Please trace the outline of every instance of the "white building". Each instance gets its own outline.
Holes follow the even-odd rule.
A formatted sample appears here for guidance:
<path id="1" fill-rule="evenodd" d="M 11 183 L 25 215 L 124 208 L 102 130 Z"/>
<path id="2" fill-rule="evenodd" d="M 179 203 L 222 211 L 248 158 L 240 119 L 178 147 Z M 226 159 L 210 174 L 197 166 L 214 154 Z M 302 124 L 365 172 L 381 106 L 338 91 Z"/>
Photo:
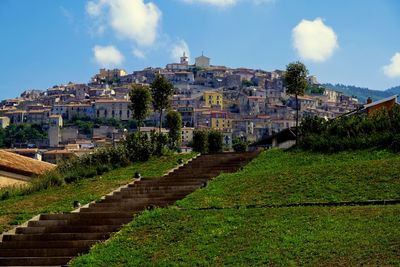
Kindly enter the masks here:
<path id="1" fill-rule="evenodd" d="M 196 58 L 195 59 L 195 65 L 196 67 L 205 68 L 209 68 L 210 66 L 210 58 L 205 56 L 202 53 L 202 55 Z"/>

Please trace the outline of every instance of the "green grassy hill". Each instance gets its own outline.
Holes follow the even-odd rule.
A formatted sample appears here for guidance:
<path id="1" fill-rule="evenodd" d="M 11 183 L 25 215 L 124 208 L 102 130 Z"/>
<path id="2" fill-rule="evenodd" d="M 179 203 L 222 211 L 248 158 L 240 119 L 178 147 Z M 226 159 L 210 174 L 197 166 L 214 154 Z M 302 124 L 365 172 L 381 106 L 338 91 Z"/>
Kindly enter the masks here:
<path id="1" fill-rule="evenodd" d="M 276 265 L 282 266 L 311 265 L 325 266 L 340 265 L 344 266 L 363 265 L 400 265 L 400 205 L 378 206 L 306 207 L 266 207 L 266 205 L 283 205 L 295 202 L 315 202 L 384 199 L 400 199 L 400 155 L 382 151 L 373 151 L 345 152 L 332 155 L 327 155 L 304 152 L 287 152 L 272 150 L 263 153 L 240 172 L 232 174 L 223 174 L 211 181 L 206 188 L 197 191 L 177 203 L 173 207 L 143 212 L 109 241 L 96 245 L 90 253 L 74 260 L 71 266 L 220 266 L 224 265 L 245 266 Z"/>

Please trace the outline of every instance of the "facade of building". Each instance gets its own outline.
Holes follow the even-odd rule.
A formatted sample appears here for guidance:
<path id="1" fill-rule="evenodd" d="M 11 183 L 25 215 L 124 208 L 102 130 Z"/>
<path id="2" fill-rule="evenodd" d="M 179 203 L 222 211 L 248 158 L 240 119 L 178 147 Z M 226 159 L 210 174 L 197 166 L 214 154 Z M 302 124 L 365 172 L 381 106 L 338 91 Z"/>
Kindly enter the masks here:
<path id="1" fill-rule="evenodd" d="M 3 129 L 9 126 L 10 124 L 10 119 L 7 117 L 0 117 L 0 129 Z"/>
<path id="2" fill-rule="evenodd" d="M 209 68 L 210 66 L 210 58 L 203 55 L 200 56 L 195 58 L 195 66 L 201 68 Z"/>
<path id="3" fill-rule="evenodd" d="M 223 96 L 221 93 L 212 91 L 206 91 L 203 93 L 204 103 L 204 107 L 210 108 L 213 107 L 217 107 L 221 109 L 223 109 Z"/>
<path id="4" fill-rule="evenodd" d="M 131 116 L 131 112 L 129 109 L 129 105 L 130 101 L 126 100 L 119 100 L 105 99 L 103 100 L 96 100 L 95 105 L 95 117 L 98 118 L 113 119 L 125 121 L 129 120 Z"/>

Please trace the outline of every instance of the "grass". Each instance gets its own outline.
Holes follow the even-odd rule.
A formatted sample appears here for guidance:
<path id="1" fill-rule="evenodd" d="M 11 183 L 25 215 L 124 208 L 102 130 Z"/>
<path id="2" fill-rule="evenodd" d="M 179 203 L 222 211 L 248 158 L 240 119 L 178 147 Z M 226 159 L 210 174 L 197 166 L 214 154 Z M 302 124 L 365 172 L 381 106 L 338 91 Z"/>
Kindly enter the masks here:
<path id="1" fill-rule="evenodd" d="M 74 260 L 72 266 L 250 266 L 281 266 L 310 265 L 328 266 L 345 265 L 349 266 L 362 265 L 400 265 L 400 231 L 399 227 L 393 229 L 393 225 L 398 224 L 400 209 L 392 206 L 388 207 L 355 207 L 319 208 L 312 207 L 265 209 L 188 210 L 162 209 L 144 213 L 113 237 L 112 241 L 97 245 L 90 253 Z M 370 235 L 373 228 L 374 234 Z"/>
<path id="2" fill-rule="evenodd" d="M 278 205 L 299 202 L 355 201 L 377 199 L 400 199 L 400 155 L 384 151 L 373 151 L 343 152 L 331 155 L 303 152 L 285 152 L 278 150 L 272 150 L 262 154 L 250 164 L 245 167 L 243 171 L 231 174 L 222 174 L 211 182 L 208 187 L 197 191 L 178 203 L 179 206 L 187 208 L 224 207 L 256 205 Z"/>
<path id="3" fill-rule="evenodd" d="M 50 188 L 24 196 L 15 196 L 6 200 L 0 201 L 0 232 L 8 230 L 22 223 L 36 215 L 42 213 L 51 213 L 68 212 L 74 209 L 73 202 L 77 199 L 83 205 L 98 199 L 102 196 L 123 185 L 131 181 L 136 171 L 139 171 L 143 176 L 152 177 L 160 176 L 177 165 L 180 158 L 187 160 L 195 155 L 191 153 L 186 154 L 177 154 L 166 156 L 159 158 L 153 158 L 146 162 L 140 163 L 135 163 L 127 167 L 116 169 L 90 179 L 85 179 L 78 182 Z"/>
<path id="4" fill-rule="evenodd" d="M 257 266 L 265 265 L 280 266 L 351 266 L 356 265 L 379 266 L 393 266 L 400 265 L 400 205 L 385 206 L 313 207 L 270 208 L 251 208 L 247 205 L 262 204 L 283 204 L 291 202 L 316 201 L 331 201 L 400 198 L 400 155 L 384 151 L 369 150 L 328 155 L 305 152 L 287 152 L 272 150 L 263 153 L 241 171 L 233 174 L 222 174 L 209 183 L 207 187 L 193 193 L 170 208 L 145 211 L 126 226 L 109 241 L 95 245 L 91 252 L 72 261 L 72 266 Z"/>

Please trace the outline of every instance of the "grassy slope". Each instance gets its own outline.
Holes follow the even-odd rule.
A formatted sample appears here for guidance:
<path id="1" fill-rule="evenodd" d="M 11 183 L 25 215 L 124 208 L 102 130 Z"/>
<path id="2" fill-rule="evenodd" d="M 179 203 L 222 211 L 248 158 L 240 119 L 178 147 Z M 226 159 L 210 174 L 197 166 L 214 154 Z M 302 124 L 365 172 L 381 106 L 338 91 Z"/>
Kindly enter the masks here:
<path id="1" fill-rule="evenodd" d="M 98 245 L 88 254 L 74 260 L 72 266 L 102 266 L 239 265 L 245 266 L 274 265 L 284 266 L 289 265 L 400 265 L 400 227 L 399 220 L 400 206 L 338 207 L 244 208 L 250 204 L 281 204 L 296 201 L 314 201 L 400 198 L 400 156 L 382 151 L 368 151 L 325 155 L 297 152 L 268 151 L 260 156 L 239 173 L 221 175 L 209 184 L 207 188 L 197 191 L 171 208 L 146 211 L 127 226 L 110 241 Z M 215 207 L 229 207 L 240 206 L 239 208 L 211 209 Z M 195 210 L 199 207 L 210 208 L 206 210 Z"/>
<path id="2" fill-rule="evenodd" d="M 159 158 L 155 158 L 143 163 L 136 163 L 124 168 L 120 168 L 90 179 L 84 180 L 74 183 L 52 188 L 29 195 L 20 197 L 15 197 L 4 201 L 0 201 L 0 233 L 9 229 L 31 218 L 37 214 L 44 213 L 67 212 L 73 210 L 73 200 L 79 200 L 83 205 L 98 199 L 102 196 L 123 185 L 131 181 L 135 172 L 138 171 L 144 176 L 151 177 L 160 176 L 170 169 L 176 166 L 179 158 L 187 159 L 191 158 L 195 154 L 182 154 L 180 155 L 172 155 Z"/>
<path id="3" fill-rule="evenodd" d="M 400 156 L 384 151 L 345 152 L 328 156 L 323 154 L 304 152 L 284 152 L 276 150 L 261 155 L 242 171 L 234 174 L 223 174 L 216 178 L 207 188 L 197 191 L 182 201 L 178 202 L 179 206 L 188 208 L 209 207 L 227 207 L 239 205 L 285 204 L 295 202 L 324 201 L 341 201 L 400 198 Z"/>

